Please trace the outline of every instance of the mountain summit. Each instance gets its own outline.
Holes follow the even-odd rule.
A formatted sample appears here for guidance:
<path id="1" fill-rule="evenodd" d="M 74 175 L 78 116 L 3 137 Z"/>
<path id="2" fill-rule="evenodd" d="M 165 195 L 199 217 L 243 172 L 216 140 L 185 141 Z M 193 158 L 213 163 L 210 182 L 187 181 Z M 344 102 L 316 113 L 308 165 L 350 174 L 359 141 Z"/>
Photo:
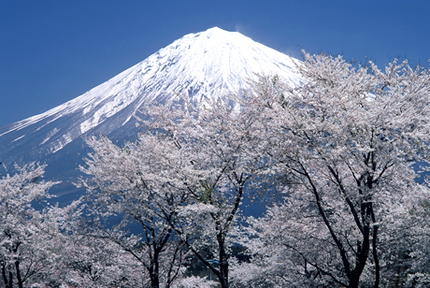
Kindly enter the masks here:
<path id="1" fill-rule="evenodd" d="M 80 96 L 46 112 L 0 128 L 0 160 L 7 164 L 35 161 L 44 161 L 50 166 L 52 161 L 64 162 L 66 158 L 82 149 L 82 136 L 94 133 L 101 133 L 125 139 L 136 132 L 134 114 L 143 104 L 153 100 L 162 102 L 178 95 L 188 95 L 194 103 L 199 103 L 205 99 L 214 95 L 221 96 L 230 93 L 239 93 L 241 89 L 246 88 L 246 80 L 256 77 L 254 73 L 276 74 L 288 81 L 298 82 L 298 78 L 294 72 L 295 66 L 291 57 L 256 42 L 237 32 L 228 32 L 216 27 L 200 33 L 186 35 L 137 64 Z"/>

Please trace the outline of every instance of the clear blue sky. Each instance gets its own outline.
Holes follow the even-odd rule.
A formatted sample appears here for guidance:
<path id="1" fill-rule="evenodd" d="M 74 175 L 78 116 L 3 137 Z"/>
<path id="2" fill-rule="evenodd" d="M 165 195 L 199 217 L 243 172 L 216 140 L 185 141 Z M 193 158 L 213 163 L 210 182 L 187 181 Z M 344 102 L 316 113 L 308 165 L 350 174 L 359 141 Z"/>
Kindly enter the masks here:
<path id="1" fill-rule="evenodd" d="M 413 65 L 420 63 L 427 68 L 430 57 L 430 0 L 391 1 L 315 0 L 273 1 L 231 0 L 201 1 L 126 0 L 0 0 L 0 126 L 8 124 L 40 113 L 74 98 L 146 58 L 153 53 L 186 34 L 202 31 L 215 26 L 231 31 L 238 31 L 263 44 L 296 57 L 300 57 L 299 46 L 311 52 L 322 52 L 336 54 L 342 53 L 346 59 L 355 59 L 362 61 L 369 57 L 380 66 L 399 56 L 409 58 Z"/>

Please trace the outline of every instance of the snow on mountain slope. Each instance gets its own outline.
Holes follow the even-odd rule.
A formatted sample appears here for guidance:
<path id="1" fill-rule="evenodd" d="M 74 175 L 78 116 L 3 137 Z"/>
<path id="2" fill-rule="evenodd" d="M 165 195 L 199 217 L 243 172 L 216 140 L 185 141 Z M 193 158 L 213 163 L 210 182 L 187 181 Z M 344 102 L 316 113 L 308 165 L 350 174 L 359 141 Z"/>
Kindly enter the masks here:
<path id="1" fill-rule="evenodd" d="M 254 73 L 277 74 L 288 81 L 297 83 L 299 79 L 294 72 L 295 65 L 290 57 L 258 43 L 237 32 L 228 32 L 216 27 L 200 33 L 186 35 L 137 64 L 109 80 L 78 97 L 46 112 L 0 128 L 0 145 L 5 148 L 0 152 L 0 156 L 3 162 L 37 161 L 48 155 L 56 153 L 71 143 L 88 133 L 98 132 L 109 135 L 115 131 L 131 129 L 130 123 L 134 121 L 133 115 L 143 104 L 153 100 L 162 101 L 179 95 L 189 95 L 193 102 L 198 103 L 214 95 L 221 96 L 231 93 L 237 93 L 246 86 L 247 79 L 255 77 Z"/>

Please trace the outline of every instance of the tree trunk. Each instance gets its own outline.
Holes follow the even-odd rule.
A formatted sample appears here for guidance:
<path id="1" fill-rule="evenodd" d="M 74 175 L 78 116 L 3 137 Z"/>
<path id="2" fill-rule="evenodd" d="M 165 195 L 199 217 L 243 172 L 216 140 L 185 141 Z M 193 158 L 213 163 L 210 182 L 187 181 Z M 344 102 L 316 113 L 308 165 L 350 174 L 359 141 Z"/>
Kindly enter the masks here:
<path id="1" fill-rule="evenodd" d="M 220 263 L 220 267 L 221 277 L 220 279 L 221 285 L 222 288 L 227 288 L 229 287 L 228 272 L 228 262 L 224 262 L 226 263 Z"/>
<path id="2" fill-rule="evenodd" d="M 225 244 L 225 236 L 221 228 L 218 231 L 219 234 L 217 235 L 219 254 L 219 268 L 220 276 L 219 278 L 221 285 L 222 288 L 227 288 L 229 287 L 228 274 L 228 254 L 226 253 Z"/>
<path id="3" fill-rule="evenodd" d="M 20 264 L 19 260 L 16 260 L 15 263 L 16 273 L 17 277 L 18 285 L 19 288 L 23 288 L 23 283 L 20 272 Z"/>
<path id="4" fill-rule="evenodd" d="M 157 270 L 156 268 L 151 271 L 150 272 L 150 278 L 151 284 L 151 288 L 159 288 L 159 278 L 158 271 L 155 270 Z"/>
<path id="5" fill-rule="evenodd" d="M 13 288 L 13 273 L 11 272 L 9 272 L 9 280 L 7 286 L 9 288 Z"/>
<path id="6" fill-rule="evenodd" d="M 359 286 L 359 278 L 356 279 L 352 280 L 351 280 L 349 285 L 348 288 L 358 288 Z"/>
<path id="7" fill-rule="evenodd" d="M 159 264 L 158 260 L 159 254 L 158 255 L 157 250 L 154 246 L 154 253 L 150 271 L 151 288 L 159 288 L 160 285 L 159 280 Z"/>
<path id="8" fill-rule="evenodd" d="M 6 271 L 4 263 L 2 263 L 2 275 L 3 281 L 5 285 L 6 288 L 8 284 L 7 276 L 6 275 Z"/>

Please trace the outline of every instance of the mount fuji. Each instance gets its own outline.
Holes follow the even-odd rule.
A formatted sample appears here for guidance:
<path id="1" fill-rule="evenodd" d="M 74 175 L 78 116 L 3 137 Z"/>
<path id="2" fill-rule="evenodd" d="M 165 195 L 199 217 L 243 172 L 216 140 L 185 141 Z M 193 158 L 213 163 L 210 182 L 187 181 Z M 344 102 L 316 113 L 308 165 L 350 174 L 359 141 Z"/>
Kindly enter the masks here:
<path id="1" fill-rule="evenodd" d="M 191 101 L 198 105 L 210 97 L 227 95 L 233 93 L 239 94 L 246 87 L 248 79 L 255 78 L 255 73 L 276 74 L 288 82 L 298 83 L 300 79 L 295 72 L 295 63 L 301 62 L 257 42 L 237 32 L 228 32 L 216 27 L 203 32 L 186 35 L 137 64 L 80 96 L 43 113 L 0 128 L 0 160 L 7 167 L 13 167 L 13 163 L 21 164 L 34 161 L 48 164 L 45 177 L 56 180 L 62 180 L 63 184 L 53 193 L 66 194 L 72 190 L 71 182 L 77 175 L 76 163 L 80 163 L 86 152 L 83 136 L 101 133 L 115 139 L 131 139 L 139 132 L 134 115 L 146 103 L 153 101 L 161 103 L 169 99 L 182 95 L 190 97 Z"/>

